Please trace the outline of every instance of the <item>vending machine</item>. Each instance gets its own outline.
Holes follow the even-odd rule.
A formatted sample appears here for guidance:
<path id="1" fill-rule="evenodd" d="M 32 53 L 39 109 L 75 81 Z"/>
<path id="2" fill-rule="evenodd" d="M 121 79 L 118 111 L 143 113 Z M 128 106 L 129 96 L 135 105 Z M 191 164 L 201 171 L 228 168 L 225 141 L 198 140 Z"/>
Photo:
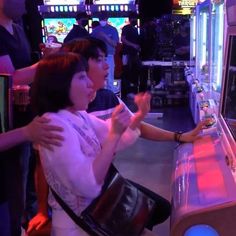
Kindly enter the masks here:
<path id="1" fill-rule="evenodd" d="M 75 18 L 77 13 L 80 12 L 86 12 L 86 7 L 85 0 L 69 0 L 65 1 L 61 0 L 44 0 L 44 5 L 42 5 L 38 6 L 38 9 L 42 17 L 41 25 L 42 29 L 42 41 L 43 43 L 47 42 L 47 40 L 48 36 L 52 36 L 57 39 L 58 43 L 62 43 L 64 39 L 72 28 L 73 26 L 76 22 Z"/>
<path id="2" fill-rule="evenodd" d="M 235 19 L 236 1 L 226 1 L 226 9 L 228 24 L 226 31 L 225 56 L 223 62 L 223 75 L 220 100 L 219 113 L 215 120 L 209 119 L 207 124 L 208 128 L 203 131 L 202 138 L 196 141 L 192 144 L 183 144 L 177 147 L 175 151 L 172 185 L 172 204 L 173 208 L 171 218 L 171 236 L 192 236 L 199 235 L 222 236 L 232 236 L 236 235 L 235 219 L 236 215 L 236 118 L 236 59 L 235 55 L 236 47 L 236 21 Z"/>
<path id="3" fill-rule="evenodd" d="M 195 71 L 191 70 L 187 77 L 187 79 L 190 85 L 190 106 L 195 124 L 204 118 L 204 116 L 214 116 L 218 114 L 219 108 L 219 103 L 221 87 L 221 83 L 223 63 L 224 35 L 225 22 L 224 7 L 224 0 L 206 0 L 196 6 L 195 13 L 196 11 L 196 44 Z M 194 53 L 194 43 L 192 43 L 192 50 Z M 193 36 L 194 38 L 194 31 Z"/>

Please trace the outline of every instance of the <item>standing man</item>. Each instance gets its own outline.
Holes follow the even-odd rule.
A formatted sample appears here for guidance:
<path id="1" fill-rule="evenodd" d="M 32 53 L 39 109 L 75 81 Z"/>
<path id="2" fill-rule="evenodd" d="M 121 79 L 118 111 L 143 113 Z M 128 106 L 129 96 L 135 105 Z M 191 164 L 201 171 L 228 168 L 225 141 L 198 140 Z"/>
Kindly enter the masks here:
<path id="1" fill-rule="evenodd" d="M 137 17 L 136 13 L 130 13 L 129 18 L 129 24 L 126 25 L 122 28 L 121 41 L 123 44 L 123 53 L 122 57 L 124 68 L 124 73 L 122 79 L 122 87 L 123 91 L 122 92 L 123 96 L 127 95 L 128 97 L 133 98 L 136 93 L 138 92 L 139 78 L 140 71 L 141 65 L 139 54 L 141 49 L 140 45 L 140 41 L 137 26 L 136 28 L 137 22 Z"/>
<path id="2" fill-rule="evenodd" d="M 84 38 L 88 36 L 89 36 L 89 34 L 85 27 L 87 24 L 88 26 L 88 17 L 86 13 L 87 12 L 81 12 L 76 15 L 76 20 L 77 24 L 74 24 L 73 27 L 66 37 L 65 36 L 64 43 L 65 43 L 77 38 Z"/>
<path id="3" fill-rule="evenodd" d="M 114 79 L 114 73 L 115 65 L 114 60 L 115 50 L 117 45 L 119 41 L 119 37 L 117 29 L 109 24 L 108 25 L 108 20 L 107 13 L 105 12 L 101 12 L 101 14 L 99 18 L 100 24 L 100 25 L 95 28 L 91 34 L 91 36 L 92 36 L 101 40 L 105 42 L 107 47 L 107 62 L 109 66 L 109 72 L 107 80 L 106 88 L 116 93 L 115 89 L 113 85 Z"/>
<path id="4" fill-rule="evenodd" d="M 10 149 L 10 150 L 4 152 L 0 152 L 0 163 L 1 181 L 0 185 L 1 189 L 0 198 L 0 236 L 21 236 L 21 218 L 23 213 L 25 200 L 25 193 L 29 161 L 30 153 L 30 144 L 22 144 Z M 25 11 L 25 0 L 0 0 L 0 73 L 13 73 L 15 69 L 19 69 L 31 65 L 31 54 L 29 45 L 23 29 L 18 25 L 13 22 L 20 20 Z M 26 124 L 32 119 L 29 116 L 28 110 L 25 112 L 21 112 L 15 109 L 14 112 L 14 118 L 13 123 L 15 129 Z"/>

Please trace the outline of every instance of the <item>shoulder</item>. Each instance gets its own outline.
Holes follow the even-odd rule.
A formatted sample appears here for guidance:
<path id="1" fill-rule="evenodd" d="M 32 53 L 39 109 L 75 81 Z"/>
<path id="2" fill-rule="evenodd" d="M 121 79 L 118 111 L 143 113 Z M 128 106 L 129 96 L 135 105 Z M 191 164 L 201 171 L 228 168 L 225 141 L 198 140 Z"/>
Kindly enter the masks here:
<path id="1" fill-rule="evenodd" d="M 55 113 L 49 112 L 44 114 L 43 116 L 49 119 L 50 119 L 50 124 L 61 126 L 65 128 L 67 127 L 67 128 L 71 127 L 71 125 L 75 120 L 77 123 L 78 117 L 78 116 L 66 110 L 60 110 L 59 112 Z"/>
<path id="2" fill-rule="evenodd" d="M 96 116 L 101 118 L 104 119 L 105 117 L 109 117 L 115 107 L 120 103 L 118 98 L 117 97 L 112 91 L 106 89 L 102 89 L 98 91 L 96 97 L 93 102 L 90 103 L 88 108 L 87 112 L 92 113 Z"/>
<path id="3" fill-rule="evenodd" d="M 105 89 L 100 89 L 99 91 L 98 89 L 94 102 L 95 102 L 97 107 L 100 107 L 101 109 L 105 108 L 104 109 L 108 108 L 113 107 L 119 104 L 119 101 L 117 97 L 111 90 Z"/>

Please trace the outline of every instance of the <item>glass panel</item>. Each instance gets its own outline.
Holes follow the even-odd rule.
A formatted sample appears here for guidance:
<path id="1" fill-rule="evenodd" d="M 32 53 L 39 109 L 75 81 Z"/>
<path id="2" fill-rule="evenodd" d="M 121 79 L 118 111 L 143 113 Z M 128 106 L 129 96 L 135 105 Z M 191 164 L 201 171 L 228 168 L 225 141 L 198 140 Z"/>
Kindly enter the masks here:
<path id="1" fill-rule="evenodd" d="M 222 70 L 223 64 L 222 66 L 223 60 L 223 39 L 224 31 L 223 33 L 224 25 L 224 19 L 223 4 L 219 5 L 214 5 L 214 9 L 212 15 L 212 48 L 211 69 L 210 67 L 211 72 L 210 72 L 212 79 L 211 83 L 212 83 L 213 90 L 220 92 L 221 83 L 222 75 Z"/>
<path id="2" fill-rule="evenodd" d="M 226 70 L 225 86 L 224 91 L 223 112 L 223 116 L 225 120 L 225 121 L 229 128 L 235 140 L 236 140 L 236 59 L 235 55 L 236 49 L 236 36 L 230 36 L 229 42 L 228 53 L 228 58 Z"/>

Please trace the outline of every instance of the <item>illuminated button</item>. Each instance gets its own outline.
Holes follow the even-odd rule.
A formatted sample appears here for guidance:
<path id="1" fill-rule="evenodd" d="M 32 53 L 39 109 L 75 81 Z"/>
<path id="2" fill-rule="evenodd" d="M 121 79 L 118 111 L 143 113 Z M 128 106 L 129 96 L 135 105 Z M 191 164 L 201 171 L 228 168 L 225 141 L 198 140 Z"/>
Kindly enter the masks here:
<path id="1" fill-rule="evenodd" d="M 220 236 L 215 229 L 208 225 L 196 225 L 191 227 L 185 232 L 184 236 Z"/>

